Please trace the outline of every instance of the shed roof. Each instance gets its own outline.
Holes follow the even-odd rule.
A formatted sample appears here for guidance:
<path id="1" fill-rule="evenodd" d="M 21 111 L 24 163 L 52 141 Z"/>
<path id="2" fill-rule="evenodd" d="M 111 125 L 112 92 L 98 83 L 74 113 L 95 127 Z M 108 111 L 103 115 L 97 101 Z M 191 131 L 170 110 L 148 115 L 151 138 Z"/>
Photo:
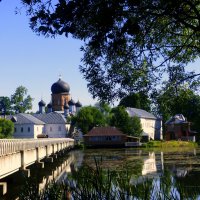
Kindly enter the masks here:
<path id="1" fill-rule="evenodd" d="M 125 134 L 117 128 L 115 127 L 95 127 L 86 134 L 83 136 L 125 136 Z"/>
<path id="2" fill-rule="evenodd" d="M 46 123 L 47 124 L 66 124 L 66 120 L 62 114 L 55 112 L 49 112 L 51 113 L 33 114 L 33 116 L 42 121 Z"/>
<path id="3" fill-rule="evenodd" d="M 140 118 L 157 119 L 156 118 L 153 114 L 152 114 L 144 110 L 140 109 L 127 107 L 126 110 L 130 117 L 132 117 L 136 116 Z"/>

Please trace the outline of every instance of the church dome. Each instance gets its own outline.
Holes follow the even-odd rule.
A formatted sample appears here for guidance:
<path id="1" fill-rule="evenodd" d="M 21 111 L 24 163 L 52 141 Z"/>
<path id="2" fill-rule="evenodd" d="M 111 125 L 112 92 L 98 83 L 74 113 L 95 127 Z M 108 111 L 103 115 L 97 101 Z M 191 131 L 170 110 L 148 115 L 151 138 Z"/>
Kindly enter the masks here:
<path id="1" fill-rule="evenodd" d="M 76 104 L 74 105 L 77 107 L 82 107 L 82 105 L 79 100 L 78 100 Z"/>
<path id="2" fill-rule="evenodd" d="M 69 105 L 67 104 L 65 104 L 64 107 L 64 109 L 69 109 Z"/>
<path id="3" fill-rule="evenodd" d="M 54 83 L 51 87 L 52 94 L 69 93 L 70 89 L 70 88 L 69 84 L 60 79 L 58 81 Z"/>
<path id="4" fill-rule="evenodd" d="M 52 108 L 52 103 L 50 102 L 47 106 L 48 108 Z"/>
<path id="5" fill-rule="evenodd" d="M 46 105 L 46 103 L 42 100 L 37 104 L 41 107 L 42 107 Z"/>
<path id="6" fill-rule="evenodd" d="M 73 99 L 71 99 L 68 103 L 69 106 L 71 106 L 75 105 L 75 103 Z"/>

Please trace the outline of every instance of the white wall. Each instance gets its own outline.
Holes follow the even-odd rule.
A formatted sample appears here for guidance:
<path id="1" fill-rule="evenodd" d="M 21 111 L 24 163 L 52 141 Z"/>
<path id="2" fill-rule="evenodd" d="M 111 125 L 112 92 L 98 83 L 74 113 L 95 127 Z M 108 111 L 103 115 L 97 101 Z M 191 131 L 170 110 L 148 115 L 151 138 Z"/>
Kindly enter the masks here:
<path id="1" fill-rule="evenodd" d="M 42 134 L 42 130 L 44 126 L 45 125 L 41 125 L 27 124 L 15 124 L 15 129 L 16 131 L 14 133 L 14 138 L 34 138 L 36 139 L 38 134 Z"/>
<path id="2" fill-rule="evenodd" d="M 141 123 L 142 127 L 144 133 L 149 135 L 150 138 L 154 140 L 155 134 L 155 126 L 156 120 L 154 119 L 140 118 Z"/>
<path id="3" fill-rule="evenodd" d="M 34 125 L 34 137 L 36 140 L 37 136 L 38 135 L 44 133 L 44 125 Z"/>
<path id="4" fill-rule="evenodd" d="M 66 137 L 68 133 L 67 131 L 66 124 L 45 124 L 44 131 L 44 133 L 48 135 L 49 138 L 62 138 Z"/>

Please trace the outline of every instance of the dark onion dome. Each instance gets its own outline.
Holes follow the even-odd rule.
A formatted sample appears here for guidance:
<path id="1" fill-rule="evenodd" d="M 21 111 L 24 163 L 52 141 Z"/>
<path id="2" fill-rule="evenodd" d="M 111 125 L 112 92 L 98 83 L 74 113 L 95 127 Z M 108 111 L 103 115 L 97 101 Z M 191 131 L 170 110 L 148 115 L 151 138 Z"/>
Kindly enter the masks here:
<path id="1" fill-rule="evenodd" d="M 74 105 L 77 107 L 82 107 L 82 105 L 79 100 L 78 100 L 76 104 Z"/>
<path id="2" fill-rule="evenodd" d="M 73 99 L 72 99 L 68 102 L 69 106 L 73 105 L 71 106 L 75 105 L 75 103 Z"/>
<path id="3" fill-rule="evenodd" d="M 59 78 L 59 80 L 52 85 L 51 88 L 52 94 L 69 93 L 70 89 L 70 88 L 69 84 L 65 82 Z"/>
<path id="4" fill-rule="evenodd" d="M 40 107 L 47 105 L 46 104 L 42 99 L 38 104 Z"/>
<path id="5" fill-rule="evenodd" d="M 68 105 L 67 101 L 65 101 L 64 108 L 65 109 L 69 109 L 69 105 Z"/>
<path id="6" fill-rule="evenodd" d="M 50 102 L 47 106 L 48 108 L 52 108 L 52 103 Z"/>
<path id="7" fill-rule="evenodd" d="M 69 109 L 69 105 L 67 104 L 65 104 L 64 107 L 64 109 Z"/>

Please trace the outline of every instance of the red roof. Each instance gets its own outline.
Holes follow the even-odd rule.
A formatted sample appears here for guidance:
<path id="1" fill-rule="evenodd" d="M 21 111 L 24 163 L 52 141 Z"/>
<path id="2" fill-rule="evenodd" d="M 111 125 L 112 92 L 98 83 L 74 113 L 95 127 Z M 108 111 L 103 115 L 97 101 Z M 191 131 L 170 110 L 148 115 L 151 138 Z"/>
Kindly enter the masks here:
<path id="1" fill-rule="evenodd" d="M 117 128 L 115 127 L 95 127 L 86 134 L 83 136 L 125 136 L 125 134 Z"/>

